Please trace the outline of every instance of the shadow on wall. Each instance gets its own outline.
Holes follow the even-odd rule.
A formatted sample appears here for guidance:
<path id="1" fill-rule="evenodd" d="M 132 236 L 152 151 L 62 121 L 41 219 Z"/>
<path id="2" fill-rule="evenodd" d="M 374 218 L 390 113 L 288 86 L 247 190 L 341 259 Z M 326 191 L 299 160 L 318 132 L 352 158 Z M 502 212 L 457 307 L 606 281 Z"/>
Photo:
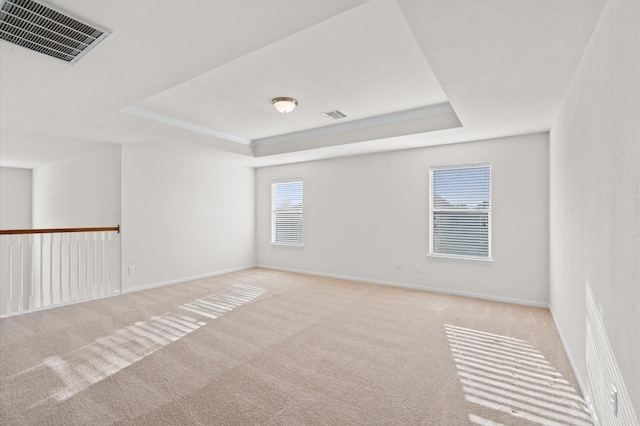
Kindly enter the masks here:
<path id="1" fill-rule="evenodd" d="M 630 400 L 610 343 L 605 330 L 601 310 L 597 306 L 589 282 L 587 281 L 585 294 L 586 312 L 586 358 L 587 368 L 590 385 L 590 391 L 594 405 L 593 410 L 597 416 L 596 421 L 604 425 L 639 425 L 638 421 Z"/>

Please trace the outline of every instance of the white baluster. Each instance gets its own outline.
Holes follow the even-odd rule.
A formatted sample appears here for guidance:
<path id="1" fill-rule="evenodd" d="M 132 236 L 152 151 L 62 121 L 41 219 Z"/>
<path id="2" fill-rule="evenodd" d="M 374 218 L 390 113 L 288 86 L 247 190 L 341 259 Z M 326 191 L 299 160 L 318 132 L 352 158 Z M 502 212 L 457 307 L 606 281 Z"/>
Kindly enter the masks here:
<path id="1" fill-rule="evenodd" d="M 89 272 L 89 266 L 88 262 L 89 256 L 89 245 L 87 237 L 87 233 L 84 233 L 85 249 L 85 299 L 89 298 L 88 297 L 88 292 Z"/>
<path id="2" fill-rule="evenodd" d="M 9 282 L 8 281 L 9 287 L 9 293 L 7 303 L 7 314 L 10 314 L 12 311 L 12 299 L 13 277 L 12 252 L 11 239 L 11 235 L 7 235 L 8 260 Z"/>
<path id="3" fill-rule="evenodd" d="M 108 273 L 107 290 L 108 294 L 112 294 L 111 285 L 111 280 L 112 258 L 112 232 L 107 233 L 108 244 L 107 242 L 108 250 Z"/>
<path id="4" fill-rule="evenodd" d="M 49 304 L 50 306 L 54 304 L 53 281 L 53 253 L 54 235 L 56 234 L 49 234 L 50 238 L 49 247 L 50 251 L 49 255 L 49 283 L 50 297 Z"/>
<path id="5" fill-rule="evenodd" d="M 119 274 L 115 277 L 118 281 L 118 290 L 121 295 L 122 293 L 123 288 L 122 269 L 122 263 L 121 259 L 122 247 L 122 241 L 120 233 L 119 232 L 117 236 L 116 234 L 117 241 L 117 245 L 116 247 L 117 251 L 117 255 L 116 260 L 118 268 L 117 270 Z"/>
<path id="6" fill-rule="evenodd" d="M 80 285 L 80 233 L 76 234 L 77 248 L 77 296 L 77 300 L 81 300 Z"/>
<path id="7" fill-rule="evenodd" d="M 106 233 L 102 232 L 100 233 L 100 237 L 102 248 L 102 273 L 101 292 L 101 296 L 104 291 L 106 295 L 108 295 L 108 291 L 105 292 L 105 238 L 105 234 Z"/>
<path id="8" fill-rule="evenodd" d="M 18 242 L 20 253 L 20 294 L 18 308 L 18 312 L 22 312 L 24 305 L 24 300 L 23 302 L 24 294 L 24 259 L 22 241 L 22 236 L 18 234 Z"/>
<path id="9" fill-rule="evenodd" d="M 43 261 L 44 254 L 43 249 L 44 243 L 44 239 L 45 234 L 39 234 L 40 246 L 40 260 L 39 258 L 40 264 L 40 282 L 39 280 L 40 294 L 39 307 L 44 307 L 44 281 L 43 283 L 44 278 Z"/>
<path id="10" fill-rule="evenodd" d="M 33 253 L 33 234 L 29 234 L 29 250 L 31 262 L 30 263 L 31 269 L 30 280 L 31 282 L 29 296 L 29 309 L 32 310 L 36 307 L 34 302 L 36 290 L 35 292 L 35 281 L 34 279 L 35 273 L 34 269 L 35 265 Z"/>
<path id="11" fill-rule="evenodd" d="M 62 272 L 63 270 L 62 265 L 62 261 L 63 259 L 62 254 L 63 234 L 59 234 L 59 263 L 58 261 L 59 267 L 59 281 L 58 285 L 59 289 L 59 302 L 61 305 L 64 301 L 62 286 Z"/>
<path id="12" fill-rule="evenodd" d="M 94 298 L 98 297 L 98 291 L 97 272 L 98 268 L 97 261 L 97 232 L 93 232 L 95 233 L 92 233 L 92 238 L 94 249 L 94 262 L 93 266 L 94 268 L 94 280 L 93 284 L 94 288 L 94 295 L 93 293 Z"/>
<path id="13" fill-rule="evenodd" d="M 72 244 L 71 240 L 72 238 L 72 234 L 70 233 L 66 235 L 68 236 L 68 238 L 67 242 L 68 246 L 68 301 L 71 302 L 72 300 Z"/>

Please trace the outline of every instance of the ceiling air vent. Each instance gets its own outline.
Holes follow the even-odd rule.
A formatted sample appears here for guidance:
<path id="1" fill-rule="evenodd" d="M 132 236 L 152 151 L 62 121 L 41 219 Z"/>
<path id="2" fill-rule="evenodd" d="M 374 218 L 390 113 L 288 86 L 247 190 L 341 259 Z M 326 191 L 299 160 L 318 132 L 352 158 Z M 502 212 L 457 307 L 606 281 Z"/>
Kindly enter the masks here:
<path id="1" fill-rule="evenodd" d="M 326 116 L 330 118 L 335 120 L 345 118 L 347 117 L 346 114 L 345 114 L 338 110 L 333 110 L 335 111 L 329 111 L 324 113 Z"/>
<path id="2" fill-rule="evenodd" d="M 74 63 L 101 41 L 110 33 L 106 30 L 84 22 L 77 17 L 73 17 L 67 12 L 49 5 L 31 0 L 0 0 L 0 38 L 4 40 L 40 53 L 56 58 L 69 63 Z"/>

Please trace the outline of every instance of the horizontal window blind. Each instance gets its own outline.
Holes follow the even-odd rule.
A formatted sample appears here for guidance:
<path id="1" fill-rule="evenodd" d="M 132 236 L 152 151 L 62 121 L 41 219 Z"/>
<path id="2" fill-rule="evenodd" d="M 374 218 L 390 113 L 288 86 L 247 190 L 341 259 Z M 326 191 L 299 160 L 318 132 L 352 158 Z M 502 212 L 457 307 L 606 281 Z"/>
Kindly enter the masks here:
<path id="1" fill-rule="evenodd" d="M 491 254 L 491 181 L 491 173 L 490 164 L 475 164 L 469 165 L 438 167 L 432 167 L 430 171 L 430 195 L 431 207 L 430 226 L 431 230 L 430 249 L 431 254 L 455 257 L 490 258 Z"/>
<path id="2" fill-rule="evenodd" d="M 302 245 L 303 205 L 303 183 L 301 179 L 282 182 L 276 182 L 272 183 L 272 243 L 286 245 Z"/>

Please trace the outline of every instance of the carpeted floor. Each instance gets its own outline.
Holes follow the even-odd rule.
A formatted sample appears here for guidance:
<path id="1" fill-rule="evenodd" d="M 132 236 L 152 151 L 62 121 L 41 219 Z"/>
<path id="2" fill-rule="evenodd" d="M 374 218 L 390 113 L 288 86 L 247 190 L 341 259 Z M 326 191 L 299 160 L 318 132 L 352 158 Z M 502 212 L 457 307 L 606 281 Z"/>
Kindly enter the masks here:
<path id="1" fill-rule="evenodd" d="M 152 425 L 346 425 L 379 424 L 466 425 L 591 424 L 548 310 L 262 269 L 253 269 L 0 320 L 1 424 L 6 425 L 80 425 L 103 424 Z"/>

